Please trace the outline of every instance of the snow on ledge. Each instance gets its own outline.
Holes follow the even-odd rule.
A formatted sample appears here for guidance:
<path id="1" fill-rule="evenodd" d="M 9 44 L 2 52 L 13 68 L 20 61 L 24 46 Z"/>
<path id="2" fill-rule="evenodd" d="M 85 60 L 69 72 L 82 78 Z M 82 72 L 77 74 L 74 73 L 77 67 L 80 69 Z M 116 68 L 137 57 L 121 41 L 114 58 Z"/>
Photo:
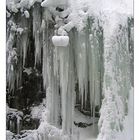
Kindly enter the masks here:
<path id="1" fill-rule="evenodd" d="M 66 0 L 44 0 L 41 4 L 42 7 L 55 6 L 53 7 L 60 6 L 68 6 L 68 1 Z"/>
<path id="2" fill-rule="evenodd" d="M 64 47 L 68 46 L 69 41 L 69 37 L 67 36 L 54 36 L 52 37 L 52 41 L 55 47 L 56 46 L 64 46 Z"/>

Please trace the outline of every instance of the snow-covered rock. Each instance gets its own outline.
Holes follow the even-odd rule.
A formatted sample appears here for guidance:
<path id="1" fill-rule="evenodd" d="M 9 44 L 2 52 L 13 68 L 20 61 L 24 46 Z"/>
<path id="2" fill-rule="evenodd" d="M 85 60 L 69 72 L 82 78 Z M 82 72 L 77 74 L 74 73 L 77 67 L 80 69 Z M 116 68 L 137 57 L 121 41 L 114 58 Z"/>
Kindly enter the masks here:
<path id="1" fill-rule="evenodd" d="M 23 32 L 25 30 L 22 28 L 18 28 L 16 30 L 18 34 L 19 32 L 20 36 Z"/>

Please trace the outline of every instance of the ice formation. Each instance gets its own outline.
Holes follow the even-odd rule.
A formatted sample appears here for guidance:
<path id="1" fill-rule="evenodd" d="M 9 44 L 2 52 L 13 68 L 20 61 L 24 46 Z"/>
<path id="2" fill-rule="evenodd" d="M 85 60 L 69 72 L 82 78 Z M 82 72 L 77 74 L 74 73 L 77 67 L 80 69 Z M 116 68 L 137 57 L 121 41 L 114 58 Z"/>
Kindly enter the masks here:
<path id="1" fill-rule="evenodd" d="M 22 70 L 26 65 L 28 53 L 32 53 L 29 46 L 34 45 L 34 67 L 38 67 L 38 65 L 42 64 L 42 73 L 44 89 L 46 90 L 46 111 L 42 114 L 41 123 L 38 129 L 31 132 L 24 140 L 28 139 L 51 140 L 78 140 L 78 136 L 75 136 L 74 127 L 74 110 L 77 100 L 80 104 L 81 110 L 87 108 L 90 110 L 90 115 L 94 124 L 96 119 L 95 112 L 96 107 L 101 108 L 99 123 L 99 131 L 98 140 L 115 140 L 118 133 L 119 135 L 123 131 L 126 115 L 129 114 L 128 108 L 129 92 L 133 84 L 133 14 L 131 5 L 134 5 L 130 2 L 126 3 L 126 0 L 121 1 L 109 0 L 109 2 L 93 0 L 79 0 L 75 1 L 61 0 L 46 0 L 42 2 L 42 0 L 7 0 L 7 8 L 11 14 L 15 12 L 16 16 L 8 14 L 7 29 L 7 84 L 10 90 L 14 92 L 16 83 L 16 88 L 21 87 L 22 75 Z M 20 17 L 23 12 L 25 16 Z M 12 134 L 8 132 L 10 138 Z"/>

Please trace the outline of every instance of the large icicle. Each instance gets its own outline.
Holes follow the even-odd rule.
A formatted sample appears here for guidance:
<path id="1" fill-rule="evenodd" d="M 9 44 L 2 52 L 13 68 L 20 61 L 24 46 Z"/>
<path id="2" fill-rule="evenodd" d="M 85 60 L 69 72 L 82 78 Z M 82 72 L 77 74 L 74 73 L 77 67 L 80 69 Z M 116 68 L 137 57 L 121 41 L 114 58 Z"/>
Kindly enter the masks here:
<path id="1" fill-rule="evenodd" d="M 59 124 L 60 118 L 60 103 L 59 86 L 59 82 L 58 75 L 54 75 L 53 53 L 54 48 L 52 43 L 51 38 L 53 34 L 53 29 L 52 22 L 46 21 L 44 21 L 46 26 L 43 27 L 45 27 L 43 31 L 43 64 L 43 73 L 44 85 L 46 89 L 46 93 L 47 105 L 49 110 L 48 121 L 47 119 L 48 123 L 55 125 L 56 126 L 60 125 Z"/>
<path id="2" fill-rule="evenodd" d="M 58 48 L 60 60 L 60 83 L 61 93 L 62 111 L 62 126 L 63 132 L 72 136 L 73 132 L 73 119 L 74 101 L 74 94 L 75 94 L 74 90 L 75 86 L 74 81 L 75 81 L 74 72 L 74 63 L 73 46 L 73 42 L 71 40 L 74 40 L 72 39 L 73 33 L 72 31 L 70 35 L 70 46 L 67 48 L 62 48 L 64 47 Z"/>
<path id="3" fill-rule="evenodd" d="M 15 87 L 16 78 L 15 75 L 14 68 L 12 62 L 16 56 L 16 52 L 13 48 L 15 36 L 15 31 L 10 31 L 10 34 L 7 40 L 6 49 L 7 56 L 6 65 L 7 66 L 6 73 L 6 79 L 7 85 L 10 91 L 14 91 Z"/>
<path id="4" fill-rule="evenodd" d="M 35 65 L 40 64 L 41 62 L 41 56 L 42 42 L 42 34 L 41 30 L 42 20 L 42 11 L 40 3 L 35 3 L 33 9 L 33 34 L 34 38 L 35 52 Z"/>
<path id="5" fill-rule="evenodd" d="M 71 136 L 72 138 L 73 130 L 73 123 L 74 93 L 75 84 L 74 80 L 74 68 L 73 47 L 73 43 L 71 40 L 69 47 L 63 47 L 59 46 L 58 48 L 52 45 L 52 41 L 51 39 L 53 35 L 54 27 L 54 26 L 53 22 L 49 21 L 46 14 L 49 14 L 46 12 L 44 12 L 46 20 L 45 23 L 45 29 L 43 29 L 43 40 L 45 40 L 43 44 L 43 71 L 44 85 L 47 90 L 46 89 L 46 94 L 47 104 L 49 111 L 48 123 L 58 126 L 58 122 L 60 122 L 61 124 L 61 120 L 62 118 L 62 125 L 63 135 L 68 134 L 70 138 Z M 67 43 L 69 39 L 69 37 L 68 36 L 67 39 Z M 70 35 L 70 41 L 72 36 L 73 35 Z M 68 45 L 68 43 L 64 44 L 62 45 Z M 62 43 L 64 42 L 59 42 Z M 60 98 L 61 95 L 61 100 Z M 61 109 L 60 107 L 61 104 Z"/>
<path id="6" fill-rule="evenodd" d="M 21 47 L 23 51 L 20 53 L 24 53 L 22 54 L 20 54 L 21 60 L 23 56 L 23 66 L 25 66 L 26 59 L 27 55 L 27 52 L 29 48 L 29 39 L 30 27 L 30 23 L 28 18 L 27 20 L 24 16 L 21 21 L 19 21 L 20 26 L 24 29 L 23 30 L 22 34 L 18 36 L 19 42 L 18 40 L 17 46 L 20 51 L 20 49 Z M 20 20 L 19 18 L 18 20 Z"/>
<path id="7" fill-rule="evenodd" d="M 78 80 L 79 89 L 81 102 L 81 108 L 83 108 L 84 100 L 84 93 L 87 94 L 88 90 L 87 92 L 88 88 L 87 90 L 88 86 L 88 73 L 87 54 L 86 50 L 85 37 L 85 33 L 83 32 L 79 33 L 81 34 L 77 33 L 77 35 L 75 36 L 77 39 L 77 43 L 75 39 L 76 46 L 75 44 L 75 57 L 76 69 Z"/>

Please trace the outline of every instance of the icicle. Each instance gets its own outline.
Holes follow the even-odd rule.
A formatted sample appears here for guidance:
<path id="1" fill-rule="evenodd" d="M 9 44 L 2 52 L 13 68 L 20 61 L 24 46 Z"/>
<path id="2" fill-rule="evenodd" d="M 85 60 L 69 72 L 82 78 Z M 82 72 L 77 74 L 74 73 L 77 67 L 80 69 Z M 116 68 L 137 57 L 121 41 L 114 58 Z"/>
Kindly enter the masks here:
<path id="1" fill-rule="evenodd" d="M 70 46 L 67 48 L 59 47 L 58 50 L 59 61 L 60 67 L 60 82 L 61 92 L 62 110 L 62 128 L 63 132 L 72 136 L 73 132 L 73 127 L 74 105 L 74 98 L 75 90 L 74 92 L 75 86 L 75 80 L 74 59 L 74 43 L 71 41 L 74 39 L 73 36 L 73 31 L 71 31 L 69 35 L 70 35 Z"/>
<path id="2" fill-rule="evenodd" d="M 16 26 L 11 20 L 11 24 L 14 24 L 11 26 L 11 30 L 9 30 L 9 36 L 7 40 L 6 46 L 7 60 L 6 58 L 7 62 L 6 60 L 7 66 L 6 72 L 7 70 L 6 74 L 7 84 L 9 88 L 10 91 L 14 91 L 15 87 L 15 78 L 14 71 L 10 68 L 13 67 L 12 60 L 14 56 L 12 52 L 13 51 L 13 47 L 15 38 L 15 30 L 12 30 L 13 25 L 15 29 L 16 27 L 14 26 Z"/>
<path id="3" fill-rule="evenodd" d="M 87 71 L 88 67 L 87 69 L 87 56 L 85 42 L 85 38 L 84 33 L 81 33 L 81 35 L 76 34 L 78 35 L 77 42 L 78 40 L 78 44 L 76 44 L 75 49 L 75 55 L 76 67 L 78 79 L 79 89 L 82 101 L 82 107 L 83 109 L 84 95 L 85 86 L 86 88 L 87 86 L 88 81 L 87 77 L 88 79 L 87 74 L 88 74 Z M 86 91 L 85 91 L 86 94 L 88 92 Z"/>
<path id="4" fill-rule="evenodd" d="M 25 67 L 27 57 L 27 53 L 29 48 L 29 37 L 30 29 L 29 31 L 30 27 L 30 20 L 28 19 L 25 18 L 27 17 L 22 17 L 22 19 L 19 18 L 21 18 L 20 15 L 17 19 L 18 22 L 19 20 L 19 28 L 20 26 L 23 30 L 22 29 L 22 34 L 18 33 L 17 36 L 16 47 L 19 54 L 18 61 L 18 67 L 16 69 L 16 86 L 19 87 L 21 86 L 22 82 L 22 72 L 24 65 Z"/>
<path id="5" fill-rule="evenodd" d="M 101 59 L 103 54 L 102 47 L 103 49 L 103 41 L 102 37 L 103 35 L 100 29 L 99 28 L 99 24 L 95 21 L 94 23 L 92 19 L 91 18 L 88 22 L 88 31 L 87 29 L 88 36 L 87 40 L 89 40 L 88 46 L 89 44 L 88 50 L 88 54 L 89 54 L 88 58 L 89 68 L 89 73 L 90 89 L 91 107 L 91 108 L 93 112 L 93 119 L 95 116 L 95 108 L 96 106 L 100 106 L 101 104 L 100 100 L 101 98 L 102 83 L 101 79 L 103 74 L 102 72 L 103 62 L 102 62 L 103 60 Z"/>
<path id="6" fill-rule="evenodd" d="M 42 7 L 46 7 L 53 6 L 55 7 L 60 6 L 64 6 L 62 7 L 66 6 L 64 7 L 68 6 L 68 0 L 44 0 L 41 4 Z"/>
<path id="7" fill-rule="evenodd" d="M 15 40 L 15 38 L 12 33 L 11 33 L 7 42 L 7 70 L 6 75 L 7 73 L 6 77 L 7 79 L 7 83 L 9 91 L 10 92 L 14 93 L 15 87 L 16 85 L 15 84 L 17 83 L 17 87 L 21 84 L 18 84 L 18 81 L 21 81 L 21 74 L 19 77 L 19 73 L 22 71 L 18 71 L 18 69 L 16 67 L 18 63 L 19 59 L 18 61 L 17 48 L 12 48 L 14 47 L 13 44 Z M 11 42 L 11 43 L 9 46 L 8 43 Z"/>
<path id="8" fill-rule="evenodd" d="M 95 109 L 95 105 L 99 105 L 99 107 L 101 103 L 100 99 L 101 95 L 102 83 L 103 72 L 101 69 L 103 66 L 103 62 L 102 58 L 103 52 L 103 41 L 102 37 L 103 35 L 100 29 L 99 30 L 99 25 L 96 23 L 95 23 L 93 19 L 88 19 L 86 29 L 81 32 L 78 33 L 78 38 L 75 40 L 78 42 L 75 47 L 75 56 L 76 68 L 78 80 L 79 90 L 81 98 L 81 109 L 86 108 L 87 102 L 88 102 L 87 99 L 89 93 L 90 95 L 90 100 L 91 110 Z"/>
<path id="9" fill-rule="evenodd" d="M 42 42 L 42 35 L 41 31 L 42 17 L 42 13 L 41 15 L 42 10 L 40 5 L 41 4 L 37 3 L 34 5 L 33 12 L 33 32 L 35 47 L 35 65 L 39 64 L 40 62 L 41 64 L 41 56 Z"/>
<path id="10" fill-rule="evenodd" d="M 58 124 L 60 113 L 60 102 L 59 97 L 60 99 L 59 90 L 59 84 L 58 75 L 55 75 L 54 65 L 53 62 L 54 62 L 53 47 L 52 43 L 49 37 L 49 36 L 51 37 L 53 33 L 53 28 L 51 26 L 51 22 L 50 24 L 47 20 L 48 23 L 46 23 L 46 27 L 43 32 L 43 40 L 46 40 L 43 43 L 43 71 L 44 85 L 46 89 L 47 107 L 48 105 L 49 111 L 48 122 L 53 125 L 58 126 Z M 48 31 L 48 27 L 49 29 L 51 31 Z M 46 39 L 47 37 L 47 41 Z"/>
<path id="11" fill-rule="evenodd" d="M 21 117 L 17 116 L 17 134 L 19 134 L 20 130 L 20 118 Z"/>
<path id="12" fill-rule="evenodd" d="M 23 49 L 23 67 L 25 65 L 26 55 L 27 57 L 28 44 L 28 40 L 29 42 L 28 38 L 28 34 L 26 33 L 23 35 L 22 35 L 21 39 L 22 37 L 22 41 L 20 42 Z M 19 45 L 19 44 L 18 43 L 18 45 Z"/>
<path id="13" fill-rule="evenodd" d="M 134 21 L 133 20 L 135 19 L 131 18 L 128 18 L 128 22 L 127 20 L 128 24 L 128 44 L 130 56 L 131 56 L 130 61 L 130 71 L 131 81 L 131 85 L 134 86 Z"/>
<path id="14" fill-rule="evenodd" d="M 66 134 L 72 135 L 73 131 L 73 120 L 74 100 L 74 95 L 73 97 L 74 91 L 74 66 L 73 49 L 73 45 L 68 46 L 71 48 L 63 48 L 62 46 L 67 46 L 69 41 L 69 37 L 64 37 L 66 38 L 65 42 L 58 41 L 56 45 L 56 38 L 54 41 L 54 37 L 51 41 L 49 38 L 50 36 L 51 38 L 54 30 L 54 27 L 51 26 L 52 23 L 50 23 L 47 21 L 48 22 L 46 26 L 48 28 L 44 31 L 43 36 L 43 38 L 48 39 L 44 42 L 43 49 L 43 65 L 44 85 L 47 89 L 46 92 L 47 104 L 49 111 L 49 123 L 54 125 L 57 126 L 58 124 L 58 116 L 60 112 L 59 107 L 60 109 L 60 101 L 61 101 L 61 109 L 62 125 L 63 135 Z M 53 44 L 52 46 L 52 40 L 55 46 L 60 46 L 59 48 L 54 48 Z M 59 101 L 59 96 L 61 96 L 61 100 L 60 99 Z M 51 136 L 49 136 L 49 139 L 51 139 Z M 49 32 L 48 30 L 49 27 Z"/>

